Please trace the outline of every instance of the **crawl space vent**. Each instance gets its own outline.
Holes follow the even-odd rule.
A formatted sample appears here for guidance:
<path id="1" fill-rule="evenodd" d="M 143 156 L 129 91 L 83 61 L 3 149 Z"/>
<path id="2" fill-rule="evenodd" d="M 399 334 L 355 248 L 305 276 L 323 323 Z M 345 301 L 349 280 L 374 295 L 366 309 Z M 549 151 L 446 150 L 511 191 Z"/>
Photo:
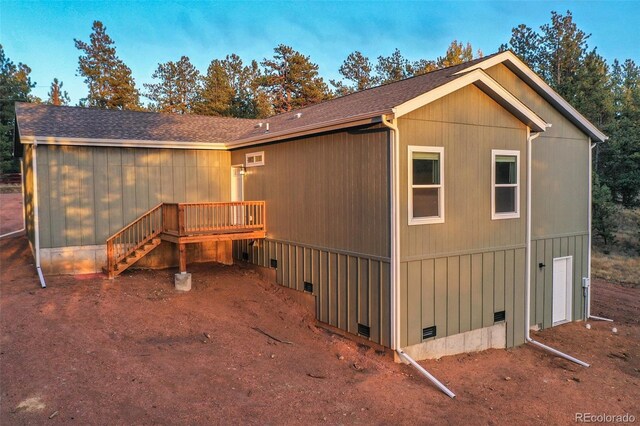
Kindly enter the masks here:
<path id="1" fill-rule="evenodd" d="M 313 284 L 308 282 L 304 282 L 304 291 L 306 292 L 313 293 Z"/>
<path id="2" fill-rule="evenodd" d="M 249 260 L 249 254 L 247 252 L 243 252 L 242 255 L 242 260 L 247 261 Z"/>
<path id="3" fill-rule="evenodd" d="M 370 336 L 370 328 L 369 326 L 358 323 L 358 334 L 364 337 L 369 338 Z"/>
<path id="4" fill-rule="evenodd" d="M 422 331 L 422 338 L 423 340 L 435 337 L 436 335 L 436 326 L 433 326 L 425 328 Z"/>
<path id="5" fill-rule="evenodd" d="M 271 268 L 277 268 L 278 264 L 278 263 L 277 259 L 270 259 L 270 264 Z"/>
<path id="6" fill-rule="evenodd" d="M 494 323 L 505 321 L 506 317 L 504 309 L 503 311 L 499 311 L 494 313 Z"/>

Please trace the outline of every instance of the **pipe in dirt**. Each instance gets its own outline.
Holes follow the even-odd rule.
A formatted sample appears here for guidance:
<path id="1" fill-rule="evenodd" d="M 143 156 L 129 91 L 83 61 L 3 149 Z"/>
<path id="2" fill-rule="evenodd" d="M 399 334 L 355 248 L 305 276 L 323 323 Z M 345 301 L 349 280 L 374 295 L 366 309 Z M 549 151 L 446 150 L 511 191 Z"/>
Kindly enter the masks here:
<path id="1" fill-rule="evenodd" d="M 525 291 L 525 342 L 532 344 L 545 350 L 555 355 L 563 358 L 585 367 L 589 367 L 590 365 L 578 359 L 534 340 L 530 336 L 530 300 L 531 278 L 531 245 L 532 223 L 531 205 L 532 205 L 531 197 L 532 179 L 532 162 L 531 158 L 532 152 L 532 143 L 534 139 L 538 137 L 540 133 L 531 134 L 528 129 L 527 146 L 527 187 L 526 210 L 526 246 L 525 251 L 526 261 L 525 270 L 526 268 Z"/>
<path id="2" fill-rule="evenodd" d="M 400 349 L 396 350 L 400 357 L 404 359 L 408 362 L 414 367 L 423 375 L 440 389 L 444 393 L 451 398 L 455 398 L 455 394 L 420 365 L 408 355 Z"/>

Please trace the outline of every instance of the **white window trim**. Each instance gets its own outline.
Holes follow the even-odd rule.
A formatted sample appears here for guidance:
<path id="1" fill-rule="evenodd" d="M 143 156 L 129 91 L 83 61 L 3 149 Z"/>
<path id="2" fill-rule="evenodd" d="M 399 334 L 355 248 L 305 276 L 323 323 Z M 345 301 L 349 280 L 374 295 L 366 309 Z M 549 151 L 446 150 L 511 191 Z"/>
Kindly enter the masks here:
<path id="1" fill-rule="evenodd" d="M 444 223 L 445 219 L 445 205 L 444 201 L 445 193 L 444 170 L 444 147 L 428 146 L 417 146 L 409 145 L 408 151 L 408 225 L 418 225 Z M 413 185 L 413 152 L 439 153 L 440 166 L 440 185 Z M 439 216 L 429 217 L 413 217 L 413 187 L 422 188 L 440 188 L 438 202 Z"/>
<path id="2" fill-rule="evenodd" d="M 511 219 L 520 217 L 520 172 L 521 174 L 520 165 L 520 151 L 514 150 L 492 150 L 491 165 L 491 208 L 492 220 Z M 516 156 L 516 184 L 496 184 L 495 181 L 496 177 L 495 174 L 496 156 Z M 495 208 L 495 191 L 496 187 L 516 187 L 515 202 L 515 212 L 501 213 L 496 213 Z"/>
<path id="3" fill-rule="evenodd" d="M 263 166 L 265 163 L 264 151 L 259 151 L 261 152 L 257 152 L 247 153 L 245 156 L 245 163 L 246 163 L 245 167 L 250 167 Z M 254 157 L 256 156 L 261 156 L 262 161 L 258 161 L 250 162 L 249 159 L 250 157 Z"/>

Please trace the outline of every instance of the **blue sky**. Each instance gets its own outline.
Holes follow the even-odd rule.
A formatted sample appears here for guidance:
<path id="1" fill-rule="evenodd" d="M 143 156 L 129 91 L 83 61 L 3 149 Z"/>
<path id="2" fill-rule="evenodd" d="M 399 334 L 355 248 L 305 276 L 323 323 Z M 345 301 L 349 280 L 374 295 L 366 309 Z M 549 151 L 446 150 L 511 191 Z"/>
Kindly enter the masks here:
<path id="1" fill-rule="evenodd" d="M 351 51 L 360 50 L 374 62 L 377 56 L 391 54 L 396 47 L 411 60 L 422 58 L 433 59 L 442 54 L 453 39 L 467 43 L 487 54 L 495 52 L 500 44 L 508 41 L 512 28 L 522 22 L 535 29 L 550 21 L 550 10 L 573 12 L 574 20 L 583 31 L 590 33 L 589 46 L 596 48 L 610 63 L 614 58 L 640 60 L 640 2 L 631 1 L 366 1 L 56 1 L 0 0 L 0 42 L 13 62 L 23 62 L 31 67 L 33 80 L 39 83 L 33 92 L 44 99 L 54 76 L 62 80 L 73 104 L 86 95 L 86 87 L 76 72 L 79 52 L 74 46 L 74 37 L 88 42 L 93 20 L 101 20 L 116 43 L 118 55 L 131 68 L 138 87 L 152 81 L 151 76 L 158 63 L 177 59 L 186 54 L 201 72 L 205 72 L 210 61 L 234 52 L 247 61 L 270 57 L 276 44 L 285 43 L 308 56 L 320 66 L 320 73 L 326 80 L 339 78 L 338 68 Z"/>

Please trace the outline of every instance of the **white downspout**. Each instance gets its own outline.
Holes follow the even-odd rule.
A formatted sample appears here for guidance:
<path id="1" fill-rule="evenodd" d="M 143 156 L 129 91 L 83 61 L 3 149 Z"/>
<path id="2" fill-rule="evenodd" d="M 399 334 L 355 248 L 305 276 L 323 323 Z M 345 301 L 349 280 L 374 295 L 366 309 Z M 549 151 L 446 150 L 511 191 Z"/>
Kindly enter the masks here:
<path id="1" fill-rule="evenodd" d="M 24 173 L 23 160 L 21 157 L 20 162 L 21 188 L 22 199 L 21 199 L 23 207 L 22 212 L 22 227 L 18 230 L 7 233 L 0 235 L 0 239 L 20 233 L 25 230 L 26 226 L 26 207 L 24 201 Z"/>
<path id="2" fill-rule="evenodd" d="M 532 187 L 532 141 L 540 135 L 540 133 L 531 134 L 528 128 L 527 133 L 527 189 L 526 212 L 526 266 L 526 271 L 525 306 L 525 338 L 527 342 L 539 347 L 549 352 L 585 367 L 590 367 L 587 363 L 534 340 L 530 336 L 530 300 L 531 278 L 531 249 L 532 227 L 532 216 L 531 209 L 532 203 L 531 199 Z"/>
<path id="3" fill-rule="evenodd" d="M 400 297 L 399 293 L 400 277 L 400 255 L 399 238 L 400 232 L 399 213 L 400 209 L 399 158 L 400 143 L 399 132 L 396 119 L 388 121 L 386 116 L 382 116 L 382 124 L 391 130 L 392 134 L 390 156 L 391 154 L 391 183 L 390 187 L 391 205 L 391 211 L 390 215 L 391 225 L 391 287 L 390 291 L 391 299 L 390 303 L 391 325 L 391 345 L 401 359 L 406 361 L 413 366 L 423 375 L 440 389 L 444 393 L 451 398 L 455 398 L 455 394 L 420 365 L 402 350 L 400 340 Z"/>
<path id="4" fill-rule="evenodd" d="M 36 268 L 42 288 L 46 288 L 45 280 L 41 268 L 40 256 L 39 223 L 38 194 L 38 185 L 37 162 L 37 139 L 34 139 L 33 146 L 32 162 L 33 184 L 33 197 L 34 221 L 35 258 Z"/>
<path id="5" fill-rule="evenodd" d="M 585 302 L 586 308 L 586 320 L 593 319 L 603 321 L 614 322 L 610 319 L 591 315 L 591 278 L 592 234 L 592 176 L 593 172 L 592 167 L 592 156 L 593 150 L 596 146 L 596 143 L 591 143 L 591 138 L 589 138 L 590 149 L 589 150 L 589 199 L 588 222 L 589 231 L 588 238 L 588 267 L 586 291 L 586 298 Z"/>

